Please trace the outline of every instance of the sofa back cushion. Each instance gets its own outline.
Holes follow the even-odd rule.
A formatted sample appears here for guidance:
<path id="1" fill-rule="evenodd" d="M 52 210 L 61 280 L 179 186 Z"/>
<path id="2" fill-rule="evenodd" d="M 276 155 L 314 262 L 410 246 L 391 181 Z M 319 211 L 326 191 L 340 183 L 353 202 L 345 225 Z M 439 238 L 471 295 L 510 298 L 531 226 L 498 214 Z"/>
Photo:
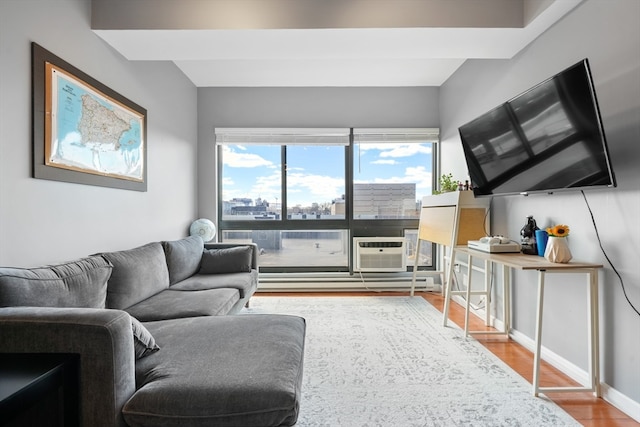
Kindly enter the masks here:
<path id="1" fill-rule="evenodd" d="M 175 241 L 163 241 L 162 244 L 165 254 L 169 273 L 170 286 L 192 276 L 198 272 L 204 248 L 204 243 L 201 237 L 196 235 Z"/>
<path id="2" fill-rule="evenodd" d="M 122 251 L 105 253 L 101 254 L 113 265 L 113 270 L 107 286 L 106 308 L 119 309 L 124 309 L 148 298 L 169 287 L 169 276 L 163 248 L 159 242 L 154 242 L 140 247 Z"/>
<path id="3" fill-rule="evenodd" d="M 105 304 L 107 292 L 107 283 L 112 271 L 112 265 L 104 258 L 100 256 L 93 256 L 62 264 L 29 269 L 21 268 L 0 268 L 0 307 L 7 307 L 20 306 L 105 308 Z"/>

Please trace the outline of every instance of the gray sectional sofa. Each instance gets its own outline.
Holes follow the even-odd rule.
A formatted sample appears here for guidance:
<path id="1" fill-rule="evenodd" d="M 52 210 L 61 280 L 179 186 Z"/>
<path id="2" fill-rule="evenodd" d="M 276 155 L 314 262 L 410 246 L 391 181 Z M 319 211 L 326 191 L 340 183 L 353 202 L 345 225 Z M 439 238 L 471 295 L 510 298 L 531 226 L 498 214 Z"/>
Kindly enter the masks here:
<path id="1" fill-rule="evenodd" d="M 0 353 L 62 353 L 79 355 L 80 424 L 86 426 L 290 426 L 296 423 L 299 409 L 304 355 L 305 321 L 298 316 L 235 314 L 240 311 L 256 290 L 258 282 L 256 246 L 249 244 L 204 244 L 198 236 L 173 241 L 155 242 L 133 249 L 97 254 L 68 263 L 32 269 L 0 268 Z"/>

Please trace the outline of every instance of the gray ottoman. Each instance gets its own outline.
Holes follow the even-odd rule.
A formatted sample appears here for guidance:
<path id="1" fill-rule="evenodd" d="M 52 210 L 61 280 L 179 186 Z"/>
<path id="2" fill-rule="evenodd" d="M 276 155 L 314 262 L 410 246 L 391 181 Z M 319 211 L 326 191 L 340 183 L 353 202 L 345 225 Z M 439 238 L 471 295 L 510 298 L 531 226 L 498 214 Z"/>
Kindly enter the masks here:
<path id="1" fill-rule="evenodd" d="M 295 316 L 273 315 L 242 315 L 238 316 L 197 317 L 144 323 L 155 339 L 161 350 L 136 361 L 136 392 L 122 409 L 125 420 L 130 426 L 191 426 L 235 426 L 240 427 L 290 426 L 296 423 L 299 410 L 303 365 L 305 330 L 305 319 Z"/>

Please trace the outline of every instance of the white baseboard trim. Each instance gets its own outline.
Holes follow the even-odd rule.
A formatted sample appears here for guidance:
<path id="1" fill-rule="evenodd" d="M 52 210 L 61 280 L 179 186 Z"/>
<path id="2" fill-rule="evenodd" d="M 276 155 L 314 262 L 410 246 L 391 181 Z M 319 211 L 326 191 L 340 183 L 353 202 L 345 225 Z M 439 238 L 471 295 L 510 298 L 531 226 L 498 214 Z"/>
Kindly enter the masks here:
<path id="1" fill-rule="evenodd" d="M 384 276 L 354 274 L 353 276 L 318 277 L 312 276 L 308 278 L 298 277 L 285 279 L 278 277 L 265 279 L 261 277 L 258 286 L 258 291 L 278 292 L 282 291 L 289 292 L 340 291 L 401 291 L 403 292 L 411 290 L 411 277 L 407 276 L 401 279 L 390 279 Z M 440 292 L 441 286 L 435 283 L 433 277 L 424 277 L 416 281 L 415 292 Z"/>
<path id="2" fill-rule="evenodd" d="M 542 346 L 541 351 L 541 359 L 545 361 L 575 381 L 584 385 L 589 381 L 589 376 L 587 372 L 569 361 L 548 349 Z M 512 339 L 533 353 L 535 350 L 535 340 L 512 328 L 510 335 Z"/>
<path id="3" fill-rule="evenodd" d="M 640 403 L 636 402 L 627 396 L 605 383 L 601 383 L 601 397 L 606 401 L 640 423 Z M 553 352 L 543 346 L 541 350 L 541 358 L 569 377 L 581 384 L 587 383 L 589 376 L 587 372 Z M 512 339 L 533 352 L 535 347 L 535 341 L 527 336 L 516 330 L 512 330 L 510 335 Z"/>
<path id="4" fill-rule="evenodd" d="M 640 403 L 633 400 L 627 396 L 605 383 L 601 383 L 601 397 L 606 401 L 638 422 L 640 422 Z M 541 359 L 548 363 L 575 381 L 581 384 L 587 383 L 589 377 L 588 373 L 584 370 L 543 346 L 541 350 Z M 516 330 L 512 329 L 509 335 L 515 341 L 533 353 L 535 349 L 535 340 Z M 491 323 L 494 328 L 501 330 L 504 328 L 504 323 L 500 320 L 491 315 Z M 476 310 L 472 309 L 471 313 L 484 320 L 484 309 Z M 455 296 L 451 299 L 464 307 L 464 299 L 458 296 Z"/>
<path id="5" fill-rule="evenodd" d="M 602 382 L 601 387 L 602 398 L 638 422 L 640 422 L 640 403 L 636 402 L 620 392 L 606 384 Z"/>

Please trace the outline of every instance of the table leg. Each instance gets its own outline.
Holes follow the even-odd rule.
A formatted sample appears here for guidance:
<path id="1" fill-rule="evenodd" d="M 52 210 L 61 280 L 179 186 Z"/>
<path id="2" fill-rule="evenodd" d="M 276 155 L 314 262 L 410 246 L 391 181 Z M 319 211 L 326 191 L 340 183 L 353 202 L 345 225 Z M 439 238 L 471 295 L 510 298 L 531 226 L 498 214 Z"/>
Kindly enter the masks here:
<path id="1" fill-rule="evenodd" d="M 510 331 L 511 319 L 511 296 L 510 273 L 510 269 L 507 265 L 503 265 L 502 273 L 503 293 L 503 314 L 504 330 L 508 337 Z"/>
<path id="2" fill-rule="evenodd" d="M 465 320 L 464 325 L 465 337 L 469 337 L 469 318 L 471 294 L 471 290 L 473 265 L 473 260 L 471 254 L 468 254 L 467 259 L 467 275 L 468 281 L 466 290 L 465 313 Z M 486 271 L 485 274 L 486 277 Z"/>
<path id="3" fill-rule="evenodd" d="M 445 263 L 446 271 L 446 278 L 445 297 L 443 313 L 443 326 L 447 327 L 448 319 L 448 315 L 450 303 L 452 289 L 452 282 L 453 268 L 455 261 L 455 251 L 454 247 L 450 247 L 450 256 L 448 268 L 446 265 L 446 260 L 442 261 Z"/>
<path id="4" fill-rule="evenodd" d="M 596 397 L 600 397 L 601 393 L 600 388 L 600 377 L 599 368 L 600 364 L 599 357 L 599 320 L 598 281 L 598 272 L 595 270 L 590 270 L 588 274 L 589 286 L 589 343 L 589 365 L 591 385 Z"/>
<path id="5" fill-rule="evenodd" d="M 533 395 L 538 397 L 539 391 L 539 383 L 541 356 L 542 319 L 543 315 L 544 286 L 545 276 L 545 270 L 539 270 L 538 275 L 538 289 L 537 312 L 536 321 L 535 344 L 534 360 L 533 383 Z"/>
<path id="6" fill-rule="evenodd" d="M 417 240 L 415 252 L 415 256 L 413 269 L 412 282 L 411 286 L 410 295 L 412 298 L 414 295 L 415 285 L 416 281 L 416 277 L 418 269 L 419 259 L 420 247 L 421 243 L 421 240 L 418 236 Z"/>
<path id="7" fill-rule="evenodd" d="M 489 260 L 485 260 L 484 264 L 485 274 L 484 280 L 485 298 L 485 325 L 487 326 L 491 325 L 491 286 L 490 288 L 491 279 L 493 276 L 493 265 Z"/>

